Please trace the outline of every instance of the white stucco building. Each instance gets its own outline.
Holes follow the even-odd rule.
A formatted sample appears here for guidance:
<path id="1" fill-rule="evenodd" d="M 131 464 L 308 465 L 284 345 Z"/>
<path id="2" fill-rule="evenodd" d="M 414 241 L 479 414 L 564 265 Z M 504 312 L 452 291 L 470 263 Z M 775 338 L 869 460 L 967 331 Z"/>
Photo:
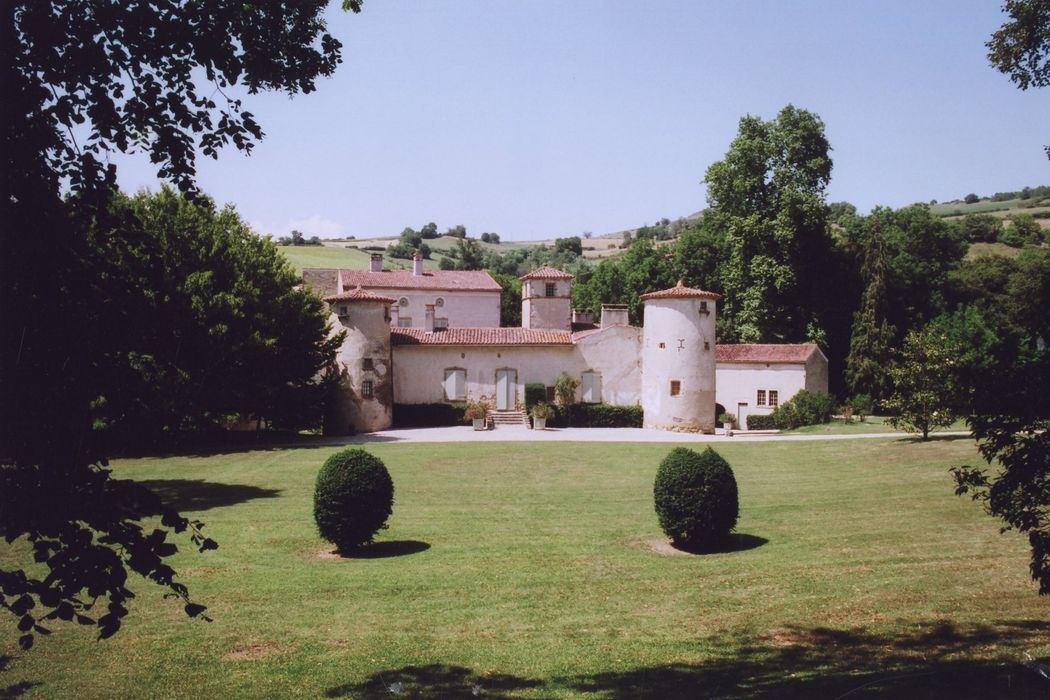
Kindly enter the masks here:
<path id="1" fill-rule="evenodd" d="M 681 285 L 644 295 L 644 328 L 629 326 L 626 306 L 604 305 L 597 325 L 589 313 L 571 310 L 571 274 L 544 266 L 522 277 L 522 328 L 499 328 L 500 287 L 487 272 L 424 271 L 418 259 L 413 271 L 385 271 L 375 257 L 370 271 L 304 269 L 304 281 L 331 306 L 334 327 L 348 331 L 337 359 L 341 371 L 343 400 L 325 429 L 333 433 L 379 430 L 391 426 L 393 405 L 485 400 L 499 411 L 517 411 L 523 402 L 525 383 L 542 383 L 550 388 L 563 372 L 580 379 L 578 401 L 643 406 L 645 427 L 695 432 L 712 432 L 719 411 L 741 412 L 740 425 L 749 413 L 771 410 L 770 402 L 785 402 L 800 389 L 827 391 L 827 358 L 813 345 L 715 345 L 717 294 Z"/>

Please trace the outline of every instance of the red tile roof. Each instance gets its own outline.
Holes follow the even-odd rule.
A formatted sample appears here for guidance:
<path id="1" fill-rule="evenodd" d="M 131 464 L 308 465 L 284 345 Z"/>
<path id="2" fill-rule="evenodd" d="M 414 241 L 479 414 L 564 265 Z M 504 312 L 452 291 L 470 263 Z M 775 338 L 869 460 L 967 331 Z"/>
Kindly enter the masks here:
<path id="1" fill-rule="evenodd" d="M 573 279 L 573 275 L 553 267 L 544 265 L 518 278 L 523 281 L 535 279 Z"/>
<path id="2" fill-rule="evenodd" d="M 680 280 L 677 286 L 672 288 L 649 293 L 641 295 L 640 299 L 645 300 L 675 298 L 700 298 L 717 300 L 721 298 L 721 295 L 717 293 L 684 286 L 684 282 Z"/>
<path id="3" fill-rule="evenodd" d="M 394 346 L 415 345 L 470 345 L 499 346 L 514 345 L 518 346 L 537 345 L 572 345 L 572 337 L 568 331 L 550 330 L 535 330 L 519 328 L 450 328 L 428 332 L 419 328 L 391 328 L 391 341 Z"/>
<path id="4" fill-rule="evenodd" d="M 379 295 L 363 289 L 359 285 L 352 290 L 324 297 L 324 301 L 328 302 L 355 301 L 371 301 L 392 304 L 396 302 L 395 299 Z"/>
<path id="5" fill-rule="evenodd" d="M 359 286 L 368 289 L 427 289 L 451 291 L 483 291 L 500 292 L 502 288 L 486 271 L 472 271 L 450 270 L 427 271 L 420 275 L 414 275 L 412 270 L 384 270 L 380 272 L 361 270 L 342 269 L 338 271 L 343 283 L 344 290 Z M 304 278 L 308 271 L 304 270 Z"/>
<path id="6" fill-rule="evenodd" d="M 805 363 L 814 352 L 819 352 L 818 346 L 813 344 L 719 344 L 716 347 L 716 362 L 729 363 Z"/>

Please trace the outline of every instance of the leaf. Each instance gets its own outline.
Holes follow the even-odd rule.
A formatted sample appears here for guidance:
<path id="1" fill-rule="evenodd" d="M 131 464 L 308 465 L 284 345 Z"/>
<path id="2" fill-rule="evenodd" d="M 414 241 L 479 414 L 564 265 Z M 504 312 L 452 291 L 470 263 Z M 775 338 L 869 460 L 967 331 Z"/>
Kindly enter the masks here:
<path id="1" fill-rule="evenodd" d="M 195 617 L 199 615 L 205 611 L 207 607 L 199 604 L 191 603 L 186 603 L 185 610 L 186 614 L 190 617 Z"/>
<path id="2" fill-rule="evenodd" d="M 19 644 L 22 649 L 27 651 L 32 648 L 34 641 L 34 636 L 31 634 L 24 634 L 19 639 Z"/>

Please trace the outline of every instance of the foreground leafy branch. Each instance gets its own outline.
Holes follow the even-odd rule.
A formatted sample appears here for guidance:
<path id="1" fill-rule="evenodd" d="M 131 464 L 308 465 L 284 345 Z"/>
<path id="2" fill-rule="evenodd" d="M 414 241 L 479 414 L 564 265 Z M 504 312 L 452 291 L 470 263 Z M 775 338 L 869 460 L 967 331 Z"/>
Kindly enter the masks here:
<path id="1" fill-rule="evenodd" d="M 1033 579 L 1038 582 L 1040 595 L 1050 594 L 1050 352 L 1044 351 L 1023 359 L 998 376 L 989 378 L 977 405 L 989 405 L 991 412 L 970 417 L 969 423 L 979 444 L 979 451 L 992 469 L 966 465 L 951 468 L 959 495 L 970 494 L 974 500 L 982 502 L 988 512 L 1004 521 L 1003 531 L 1014 529 L 1028 536 L 1031 552 L 1030 571 Z"/>

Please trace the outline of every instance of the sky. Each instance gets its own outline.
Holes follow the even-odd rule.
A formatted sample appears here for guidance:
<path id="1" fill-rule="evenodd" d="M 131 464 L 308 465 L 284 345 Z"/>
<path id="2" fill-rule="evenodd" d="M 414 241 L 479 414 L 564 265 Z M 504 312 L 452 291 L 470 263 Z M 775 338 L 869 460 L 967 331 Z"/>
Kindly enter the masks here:
<path id="1" fill-rule="evenodd" d="M 987 63 L 985 41 L 1006 20 L 995 0 L 717 1 L 522 0 L 366 0 L 361 14 L 341 12 L 337 1 L 327 11 L 329 31 L 343 43 L 343 64 L 310 95 L 262 94 L 245 100 L 267 135 L 248 157 L 229 147 L 216 162 L 200 156 L 198 184 L 219 202 L 231 202 L 258 232 L 285 236 L 292 228 L 321 237 L 394 235 L 434 220 L 441 230 L 462 223 L 473 237 L 489 230 L 510 241 L 613 232 L 695 213 L 705 207 L 704 171 L 725 154 L 744 114 L 771 120 L 787 103 L 816 113 L 824 122 L 834 164 L 827 200 L 853 202 L 863 213 L 878 205 L 898 207 L 919 201 L 960 199 L 970 192 L 985 195 L 1050 183 L 1050 163 L 1042 148 L 1050 142 L 1050 89 L 1022 91 Z M 119 160 L 121 185 L 128 191 L 159 186 L 147 158 L 136 156 Z"/>

